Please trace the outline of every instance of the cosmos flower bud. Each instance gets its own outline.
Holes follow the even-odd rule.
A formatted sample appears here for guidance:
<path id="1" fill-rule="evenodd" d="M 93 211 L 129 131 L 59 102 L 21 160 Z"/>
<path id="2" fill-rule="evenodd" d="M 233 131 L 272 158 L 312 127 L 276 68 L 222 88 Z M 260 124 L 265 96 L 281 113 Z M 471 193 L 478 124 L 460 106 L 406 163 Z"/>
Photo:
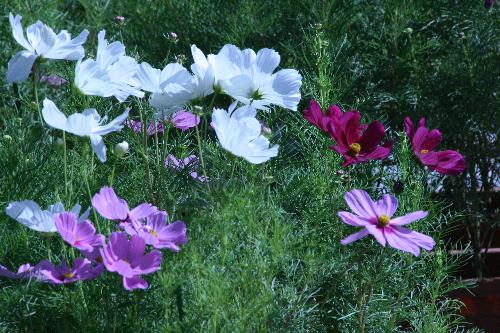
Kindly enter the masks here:
<path id="1" fill-rule="evenodd" d="M 409 34 L 409 35 L 413 33 L 413 29 L 410 27 L 406 28 L 404 31 L 404 33 Z"/>
<path id="2" fill-rule="evenodd" d="M 261 134 L 269 138 L 270 137 L 272 136 L 272 130 L 263 123 L 261 123 Z"/>
<path id="3" fill-rule="evenodd" d="M 62 149 L 64 145 L 64 141 L 60 138 L 59 137 L 54 140 L 54 144 L 57 150 L 58 149 Z"/>
<path id="4" fill-rule="evenodd" d="M 115 16 L 115 18 L 114 18 L 116 23 L 121 24 L 123 24 L 125 19 L 123 16 L 117 15 L 119 16 Z"/>
<path id="5" fill-rule="evenodd" d="M 129 150 L 129 146 L 128 142 L 124 141 L 123 142 L 116 144 L 114 148 L 114 154 L 119 158 L 120 158 L 125 155 L 128 151 Z"/>
<path id="6" fill-rule="evenodd" d="M 40 82 L 45 82 L 50 86 L 53 88 L 58 88 L 69 81 L 57 75 L 42 75 L 40 78 Z"/>
<path id="7" fill-rule="evenodd" d="M 9 135 L 3 135 L 3 139 L 7 141 L 12 141 L 12 137 Z"/>
<path id="8" fill-rule="evenodd" d="M 170 38 L 174 40 L 177 40 L 178 36 L 175 32 L 170 32 L 169 35 Z"/>

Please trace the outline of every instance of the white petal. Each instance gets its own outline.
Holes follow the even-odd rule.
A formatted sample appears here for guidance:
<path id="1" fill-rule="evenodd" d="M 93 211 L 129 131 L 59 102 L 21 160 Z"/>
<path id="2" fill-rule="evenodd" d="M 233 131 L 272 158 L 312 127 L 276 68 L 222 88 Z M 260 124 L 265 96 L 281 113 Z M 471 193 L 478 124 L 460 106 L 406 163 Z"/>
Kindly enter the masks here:
<path id="1" fill-rule="evenodd" d="M 138 81 L 138 87 L 145 91 L 152 92 L 161 92 L 160 83 L 160 76 L 161 70 L 154 68 L 149 64 L 147 62 L 143 62 L 138 66 L 137 71 L 135 76 Z"/>
<path id="2" fill-rule="evenodd" d="M 95 121 L 94 117 L 90 114 L 74 113 L 68 117 L 66 124 L 66 131 L 73 134 L 80 136 L 89 136 L 92 134 L 92 130 L 96 127 L 98 127 L 98 123 Z"/>
<path id="3" fill-rule="evenodd" d="M 100 135 L 98 135 L 92 134 L 94 135 L 90 135 L 91 145 L 94 152 L 98 158 L 101 162 L 105 162 L 106 160 L 106 148 L 103 139 Z"/>
<path id="4" fill-rule="evenodd" d="M 273 89 L 276 93 L 280 95 L 282 101 L 277 101 L 273 103 L 291 110 L 296 111 L 299 102 L 301 97 L 300 93 L 301 81 L 302 77 L 296 70 L 292 69 L 284 69 L 279 71 L 273 75 L 273 81 L 272 85 Z"/>
<path id="5" fill-rule="evenodd" d="M 38 20 L 35 24 L 28 26 L 27 31 L 27 37 L 30 43 L 35 50 L 38 55 L 44 55 L 52 49 L 55 44 L 56 40 L 56 35 L 52 29 Z"/>
<path id="6" fill-rule="evenodd" d="M 125 46 L 121 43 L 116 41 L 108 45 L 108 43 L 105 37 L 105 30 L 101 30 L 98 35 L 98 47 L 97 52 L 96 61 L 101 69 L 107 69 L 108 67 L 119 59 L 119 57 L 125 55 Z"/>
<path id="7" fill-rule="evenodd" d="M 253 106 L 249 105 L 245 105 L 241 107 L 236 109 L 233 113 L 232 111 L 231 117 L 237 120 L 239 120 L 243 118 L 248 117 L 252 118 L 256 117 L 256 110 Z"/>
<path id="8" fill-rule="evenodd" d="M 11 202 L 6 209 L 7 215 L 15 219 L 20 223 L 31 229 L 38 231 L 45 232 L 54 232 L 57 230 L 52 220 L 52 214 L 47 211 L 42 211 L 40 207 L 36 202 L 29 200 L 25 200 L 20 202 Z"/>
<path id="9" fill-rule="evenodd" d="M 57 107 L 50 99 L 44 98 L 43 105 L 42 114 L 45 122 L 51 127 L 65 131 L 66 129 L 67 118 Z"/>
<path id="10" fill-rule="evenodd" d="M 129 109 L 126 109 L 123 113 L 111 121 L 107 124 L 93 129 L 92 133 L 96 135 L 104 135 L 112 132 L 121 130 L 123 127 L 123 123 L 127 118 L 129 114 Z"/>
<path id="11" fill-rule="evenodd" d="M 265 48 L 258 51 L 256 58 L 256 65 L 262 72 L 270 74 L 277 68 L 280 62 L 280 55 L 274 50 Z"/>
<path id="12" fill-rule="evenodd" d="M 14 38 L 21 46 L 28 50 L 32 52 L 34 52 L 34 51 L 33 47 L 29 44 L 24 35 L 23 28 L 21 22 L 22 16 L 19 15 L 13 16 L 12 13 L 9 13 L 9 20 L 12 30 Z"/>
<path id="13" fill-rule="evenodd" d="M 85 55 L 84 49 L 81 45 L 85 43 L 89 33 L 87 29 L 84 29 L 75 39 L 70 39 L 70 35 L 65 31 L 61 31 L 57 36 L 55 44 L 53 48 L 44 55 L 44 57 L 52 59 L 79 60 Z"/>
<path id="14" fill-rule="evenodd" d="M 20 82 L 26 80 L 31 72 L 34 63 L 37 57 L 33 52 L 24 50 L 18 52 L 9 60 L 8 65 L 7 76 L 6 78 L 8 83 L 16 82 Z"/>

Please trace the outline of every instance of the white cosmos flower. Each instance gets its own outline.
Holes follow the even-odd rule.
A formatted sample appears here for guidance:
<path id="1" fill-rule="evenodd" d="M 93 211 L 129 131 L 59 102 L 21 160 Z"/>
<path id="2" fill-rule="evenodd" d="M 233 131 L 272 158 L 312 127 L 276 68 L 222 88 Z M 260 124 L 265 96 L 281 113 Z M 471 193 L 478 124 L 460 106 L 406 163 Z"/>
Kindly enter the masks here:
<path id="1" fill-rule="evenodd" d="M 231 78 L 240 73 L 240 65 L 242 57 L 240 49 L 233 45 L 227 44 L 216 55 L 212 54 L 205 56 L 201 50 L 194 45 L 191 46 L 191 50 L 194 62 L 191 67 L 191 69 L 197 80 L 197 86 L 200 95 L 204 95 L 205 96 L 211 94 L 215 89 L 220 90 L 222 87 L 222 82 Z"/>
<path id="2" fill-rule="evenodd" d="M 221 86 L 226 93 L 237 100 L 245 104 L 252 104 L 256 109 L 268 110 L 269 106 L 273 104 L 295 111 L 299 102 L 301 97 L 300 90 L 302 76 L 294 69 L 283 69 L 273 73 L 278 66 L 280 61 L 280 55 L 274 50 L 265 48 L 258 51 L 257 54 L 251 49 L 246 49 L 240 52 L 241 56 L 237 57 L 231 57 L 230 61 L 234 61 L 239 70 L 239 73 L 226 80 L 221 81 Z"/>
<path id="3" fill-rule="evenodd" d="M 6 209 L 6 214 L 20 223 L 31 229 L 41 232 L 56 232 L 57 230 L 53 220 L 53 216 L 58 213 L 61 213 L 65 211 L 63 204 L 60 201 L 52 205 L 48 206 L 47 210 L 42 210 L 38 204 L 31 200 L 26 200 L 22 201 L 10 202 Z M 88 218 L 90 210 L 90 207 L 81 215 L 78 221 L 82 221 Z M 82 207 L 77 204 L 70 211 L 78 216 Z"/>
<path id="4" fill-rule="evenodd" d="M 40 56 L 49 59 L 79 60 L 84 56 L 84 50 L 82 45 L 86 40 L 89 32 L 85 29 L 75 38 L 71 40 L 71 35 L 65 30 L 60 31 L 57 36 L 51 28 L 39 21 L 31 25 L 26 29 L 27 35 L 27 39 L 25 38 L 21 21 L 22 17 L 19 15 L 14 16 L 9 12 L 9 19 L 14 38 L 25 50 L 20 51 L 13 56 L 8 63 L 7 80 L 9 83 L 23 81 L 27 79 L 30 73 L 36 58 Z"/>
<path id="5" fill-rule="evenodd" d="M 105 38 L 105 31 L 103 30 L 98 33 L 98 45 L 96 59 L 88 59 L 78 62 L 75 69 L 75 84 L 81 92 L 87 95 L 94 95 L 104 97 L 114 96 L 119 102 L 123 102 L 131 95 L 142 98 L 145 94 L 134 86 L 134 77 L 136 73 L 138 65 L 136 61 L 131 57 L 125 55 L 125 46 L 121 43 L 116 41 L 109 44 Z"/>
<path id="6" fill-rule="evenodd" d="M 75 113 L 67 117 L 62 113 L 52 101 L 46 98 L 43 103 L 43 108 L 42 112 L 45 122 L 50 126 L 78 136 L 86 136 L 90 138 L 92 149 L 102 163 L 106 161 L 106 148 L 102 136 L 112 132 L 121 130 L 123 126 L 122 124 L 128 116 L 129 111 L 128 109 L 119 116 L 104 125 L 102 124 L 108 117 L 102 119 L 95 109 L 87 109 L 80 113 Z"/>
<path id="7" fill-rule="evenodd" d="M 251 106 L 245 106 L 235 109 L 236 102 L 230 106 L 228 111 L 221 109 L 214 109 L 212 116 L 212 121 L 211 125 L 215 130 L 219 141 L 223 148 L 235 155 L 243 158 L 249 162 L 255 164 L 259 164 L 267 161 L 271 158 L 277 156 L 279 146 L 275 145 L 269 148 L 270 142 L 261 132 L 262 126 L 259 121 L 255 118 L 256 110 Z"/>
<path id="8" fill-rule="evenodd" d="M 157 109 L 159 113 L 166 115 L 174 112 L 180 109 L 191 100 L 194 88 L 194 78 L 183 66 L 177 63 L 170 63 L 162 70 L 154 68 L 149 63 L 143 62 L 138 67 L 137 73 L 134 78 L 135 82 L 135 86 L 139 87 L 145 91 L 151 92 L 150 105 Z"/>

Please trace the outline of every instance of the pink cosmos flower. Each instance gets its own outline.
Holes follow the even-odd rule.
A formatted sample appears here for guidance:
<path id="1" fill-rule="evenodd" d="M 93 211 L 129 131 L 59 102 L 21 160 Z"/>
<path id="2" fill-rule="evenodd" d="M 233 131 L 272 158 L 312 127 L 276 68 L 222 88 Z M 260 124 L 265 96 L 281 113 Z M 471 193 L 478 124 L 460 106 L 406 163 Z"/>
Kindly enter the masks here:
<path id="1" fill-rule="evenodd" d="M 51 262 L 47 260 L 43 260 L 39 265 L 39 272 L 44 281 L 54 284 L 65 284 L 85 280 L 91 280 L 96 278 L 102 273 L 103 269 L 102 265 L 93 266 L 89 260 L 82 258 L 76 258 L 73 263 L 73 267 L 71 269 L 65 260 L 63 260 L 60 266 L 56 266 Z"/>
<path id="2" fill-rule="evenodd" d="M 420 119 L 416 131 L 410 117 L 405 117 L 405 131 L 412 145 L 412 148 L 416 157 L 431 170 L 434 170 L 440 173 L 450 175 L 458 175 L 464 171 L 466 163 L 464 157 L 459 153 L 453 150 L 435 151 L 435 150 L 441 141 L 442 135 L 438 129 L 428 130 L 425 126 L 425 117 Z"/>
<path id="3" fill-rule="evenodd" d="M 132 222 L 142 219 L 158 211 L 157 207 L 147 203 L 140 204 L 131 211 L 126 201 L 118 197 L 117 196 L 112 188 L 104 186 L 100 190 L 100 192 L 94 195 L 91 201 L 94 208 L 104 217 L 110 220 L 114 220 Z"/>
<path id="4" fill-rule="evenodd" d="M 325 133 L 329 135 L 332 131 L 331 125 L 333 127 L 333 119 L 337 119 L 342 116 L 342 112 L 337 105 L 331 105 L 324 113 L 321 108 L 318 102 L 311 98 L 309 108 L 304 110 L 303 117 L 309 122 Z"/>
<path id="5" fill-rule="evenodd" d="M 21 265 L 16 273 L 12 272 L 2 265 L 0 265 L 0 276 L 6 277 L 12 279 L 24 279 L 28 278 L 35 277 L 35 279 L 38 274 L 38 271 L 37 266 L 32 266 L 31 264 L 28 263 Z"/>
<path id="6" fill-rule="evenodd" d="M 393 196 L 386 194 L 377 202 L 372 201 L 368 193 L 362 190 L 356 189 L 345 193 L 344 197 L 348 205 L 352 209 L 353 213 L 343 211 L 338 213 L 339 217 L 347 224 L 358 227 L 362 227 L 363 229 L 349 236 L 340 242 L 344 245 L 356 241 L 370 234 L 383 246 L 387 244 L 392 247 L 399 250 L 412 253 L 417 257 L 420 253 L 420 248 L 430 251 L 435 245 L 434 240 L 430 237 L 412 230 L 407 229 L 402 226 L 423 218 L 429 214 L 425 211 L 417 211 L 400 217 L 392 218 L 398 207 L 398 200 Z"/>
<path id="7" fill-rule="evenodd" d="M 190 112 L 182 110 L 180 110 L 172 115 L 171 121 L 174 127 L 179 129 L 183 131 L 187 130 L 196 126 L 200 123 L 200 117 Z"/>
<path id="8" fill-rule="evenodd" d="M 196 126 L 200 123 L 200 117 L 190 112 L 184 110 L 180 110 L 172 115 L 165 117 L 165 121 L 171 122 L 174 127 L 179 129 L 183 131 L 187 130 Z M 157 133 L 164 133 L 164 126 L 162 120 L 157 120 L 155 128 L 155 122 L 149 122 L 147 129 L 146 128 L 147 135 L 151 136 Z M 138 121 L 129 119 L 124 124 L 131 129 L 136 133 L 142 133 L 142 125 L 141 121 Z"/>
<path id="9" fill-rule="evenodd" d="M 176 221 L 168 225 L 168 217 L 166 212 L 161 211 L 157 213 L 150 215 L 147 219 L 145 224 L 138 222 L 128 224 L 124 226 L 126 232 L 130 235 L 138 235 L 144 240 L 146 244 L 151 245 L 155 248 L 159 249 L 166 248 L 176 252 L 180 251 L 179 245 L 187 243 L 186 226 L 182 221 Z"/>
<path id="10" fill-rule="evenodd" d="M 389 140 L 381 146 L 380 144 L 384 136 L 385 132 L 384 126 L 379 121 L 374 121 L 365 128 L 360 122 L 360 114 L 356 111 L 350 111 L 343 114 L 338 118 L 332 118 L 333 126 L 330 126 L 331 130 L 330 134 L 337 143 L 330 148 L 343 155 L 344 159 L 343 167 L 346 167 L 352 164 L 366 162 L 370 160 L 381 160 L 387 158 L 391 151 L 393 142 Z"/>
<path id="11" fill-rule="evenodd" d="M 183 159 L 177 159 L 173 154 L 169 154 L 164 161 L 164 165 L 166 168 L 170 167 L 178 171 L 182 171 L 186 167 L 191 177 L 203 183 L 208 182 L 208 178 L 206 178 L 202 175 L 200 175 L 197 171 L 193 170 L 199 167 L 199 160 L 197 156 L 191 155 Z"/>
<path id="12" fill-rule="evenodd" d="M 72 246 L 82 251 L 92 251 L 94 246 L 105 236 L 95 234 L 96 230 L 90 221 L 86 220 L 79 223 L 76 215 L 70 212 L 65 212 L 54 215 L 53 219 L 56 227 L 63 240 Z"/>
<path id="13" fill-rule="evenodd" d="M 140 275 L 148 274 L 159 271 L 162 259 L 162 254 L 159 250 L 154 250 L 144 255 L 146 244 L 143 238 L 137 235 L 133 235 L 129 241 L 125 233 L 114 232 L 109 235 L 109 245 L 104 246 L 100 251 L 103 259 L 103 262 L 107 270 L 111 272 L 116 272 L 122 276 L 125 289 L 132 290 L 137 288 L 144 289 L 148 288 L 148 283 Z"/>

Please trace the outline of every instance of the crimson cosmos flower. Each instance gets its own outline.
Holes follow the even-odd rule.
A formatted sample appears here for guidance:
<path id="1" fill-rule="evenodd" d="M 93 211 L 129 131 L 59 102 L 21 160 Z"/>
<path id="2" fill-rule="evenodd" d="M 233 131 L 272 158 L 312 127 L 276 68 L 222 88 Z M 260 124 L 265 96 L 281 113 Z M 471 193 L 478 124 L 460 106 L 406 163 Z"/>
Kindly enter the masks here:
<path id="1" fill-rule="evenodd" d="M 318 102 L 311 98 L 309 108 L 304 110 L 304 114 L 303 115 L 306 120 L 326 134 L 330 134 L 332 132 L 331 127 L 333 124 L 333 119 L 336 119 L 342 117 L 342 112 L 337 105 L 332 105 L 327 109 L 325 113 L 322 111 L 321 107 Z"/>
<path id="2" fill-rule="evenodd" d="M 411 142 L 414 153 L 419 160 L 431 170 L 444 174 L 451 175 L 458 175 L 464 171 L 466 165 L 464 157 L 458 152 L 453 150 L 435 151 L 435 150 L 441 141 L 442 135 L 438 129 L 428 130 L 425 126 L 425 118 L 422 117 L 419 121 L 418 126 L 415 132 L 414 125 L 409 117 L 405 117 L 405 130 L 407 135 Z"/>
<path id="3" fill-rule="evenodd" d="M 343 155 L 344 159 L 343 168 L 352 164 L 366 162 L 370 160 L 381 160 L 387 158 L 391 151 L 392 147 L 392 140 L 388 140 L 382 145 L 380 145 L 385 133 L 384 127 L 379 121 L 374 121 L 366 127 L 360 123 L 360 113 L 356 111 L 349 111 L 337 118 L 333 118 L 333 126 L 330 126 L 331 130 L 330 134 L 337 143 L 330 148 Z"/>

